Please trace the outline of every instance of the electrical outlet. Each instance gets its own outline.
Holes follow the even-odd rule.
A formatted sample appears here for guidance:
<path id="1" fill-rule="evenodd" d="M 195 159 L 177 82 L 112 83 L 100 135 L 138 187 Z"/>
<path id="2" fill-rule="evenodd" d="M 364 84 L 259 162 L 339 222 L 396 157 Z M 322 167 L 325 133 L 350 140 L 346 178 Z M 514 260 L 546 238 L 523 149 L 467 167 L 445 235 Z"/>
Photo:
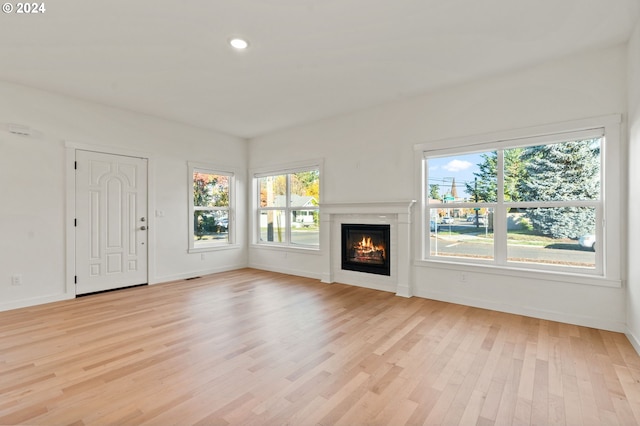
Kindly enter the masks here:
<path id="1" fill-rule="evenodd" d="M 461 272 L 459 277 L 459 281 L 462 283 L 467 283 L 467 281 L 468 277 L 466 272 Z"/>
<path id="2" fill-rule="evenodd" d="M 22 275 L 18 274 L 14 274 L 11 278 L 11 284 L 14 286 L 18 286 L 22 285 Z"/>
<path id="3" fill-rule="evenodd" d="M 207 260 L 206 259 L 206 257 L 204 253 L 201 253 L 201 261 Z"/>

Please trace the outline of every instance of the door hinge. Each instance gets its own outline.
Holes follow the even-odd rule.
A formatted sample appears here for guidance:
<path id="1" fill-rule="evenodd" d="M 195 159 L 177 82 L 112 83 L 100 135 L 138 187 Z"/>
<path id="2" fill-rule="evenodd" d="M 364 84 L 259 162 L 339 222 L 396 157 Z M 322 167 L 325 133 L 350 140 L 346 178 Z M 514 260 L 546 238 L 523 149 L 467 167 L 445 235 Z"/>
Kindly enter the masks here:
<path id="1" fill-rule="evenodd" d="M 75 275 L 74 278 L 74 284 L 77 284 L 77 275 Z"/>
<path id="2" fill-rule="evenodd" d="M 74 221 L 74 227 L 77 227 L 77 218 L 75 218 Z"/>
<path id="3" fill-rule="evenodd" d="M 77 161 L 74 161 L 74 169 L 77 170 Z"/>

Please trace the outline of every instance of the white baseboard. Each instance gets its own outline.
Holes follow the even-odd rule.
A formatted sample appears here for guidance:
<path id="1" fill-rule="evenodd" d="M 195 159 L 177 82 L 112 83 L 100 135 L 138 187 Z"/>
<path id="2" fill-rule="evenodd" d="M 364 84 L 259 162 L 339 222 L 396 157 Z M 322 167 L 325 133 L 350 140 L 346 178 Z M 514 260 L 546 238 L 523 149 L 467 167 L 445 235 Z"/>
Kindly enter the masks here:
<path id="1" fill-rule="evenodd" d="M 208 275 L 240 269 L 248 267 L 245 263 L 240 265 L 226 265 L 222 267 L 212 268 L 188 272 L 179 274 L 154 277 L 148 281 L 150 285 L 163 283 L 191 278 Z"/>
<path id="2" fill-rule="evenodd" d="M 65 294 L 54 295 L 24 299 L 19 300 L 0 304 L 0 312 L 5 311 L 29 307 L 39 305 L 67 300 L 75 298 L 75 294 L 71 294 L 63 293 Z"/>
<path id="3" fill-rule="evenodd" d="M 625 330 L 625 335 L 633 347 L 640 356 L 640 342 L 632 332 L 627 328 L 626 332 Z"/>
<path id="4" fill-rule="evenodd" d="M 576 315 L 570 315 L 564 312 L 558 312 L 543 310 L 536 308 L 524 306 L 519 306 L 497 303 L 491 301 L 452 296 L 448 294 L 433 292 L 418 291 L 414 296 L 474 307 L 536 318 L 546 320 L 605 330 L 610 331 L 623 333 L 627 330 L 625 322 L 614 321 L 598 318 Z"/>
<path id="5" fill-rule="evenodd" d="M 398 284 L 396 292 L 396 295 L 401 297 L 410 298 L 414 295 L 409 284 Z"/>
<path id="6" fill-rule="evenodd" d="M 266 265 L 251 263 L 247 266 L 250 268 L 267 271 L 285 274 L 290 275 L 300 276 L 302 277 L 320 280 L 323 278 L 322 274 L 316 273 L 312 273 L 307 271 L 294 269 L 290 268 L 274 267 L 271 265 Z"/>

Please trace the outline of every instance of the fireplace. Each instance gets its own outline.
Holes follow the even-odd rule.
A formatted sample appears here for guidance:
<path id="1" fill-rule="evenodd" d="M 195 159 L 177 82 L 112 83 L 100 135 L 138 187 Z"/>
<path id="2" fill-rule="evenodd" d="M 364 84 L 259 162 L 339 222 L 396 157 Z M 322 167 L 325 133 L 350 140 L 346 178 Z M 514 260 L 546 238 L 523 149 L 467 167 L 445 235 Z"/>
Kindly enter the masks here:
<path id="1" fill-rule="evenodd" d="M 342 269 L 346 270 L 390 276 L 390 225 L 356 224 L 342 223 Z"/>

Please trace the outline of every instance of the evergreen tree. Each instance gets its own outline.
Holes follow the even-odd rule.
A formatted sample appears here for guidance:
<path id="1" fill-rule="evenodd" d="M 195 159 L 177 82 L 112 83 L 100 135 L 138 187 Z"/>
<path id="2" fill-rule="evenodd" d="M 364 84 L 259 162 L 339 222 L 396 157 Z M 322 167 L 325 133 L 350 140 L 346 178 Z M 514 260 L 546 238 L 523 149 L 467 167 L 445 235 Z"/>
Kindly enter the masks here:
<path id="1" fill-rule="evenodd" d="M 478 164 L 479 172 L 474 172 L 475 180 L 473 183 L 465 183 L 467 193 L 470 194 L 473 201 L 486 202 L 493 202 L 497 201 L 497 152 L 493 152 L 486 154 L 482 154 L 483 162 Z"/>
<path id="2" fill-rule="evenodd" d="M 472 195 L 472 201 L 476 200 L 482 202 L 493 202 L 497 201 L 497 162 L 498 156 L 497 152 L 489 152 L 491 153 L 482 154 L 483 162 L 478 164 L 479 172 L 474 173 L 476 178 L 473 183 L 465 183 L 466 188 L 466 192 Z M 516 148 L 512 149 L 504 150 L 503 158 L 504 164 L 504 201 L 520 201 L 519 184 L 522 180 L 525 172 L 525 163 L 522 157 L 523 148 Z"/>
<path id="3" fill-rule="evenodd" d="M 519 188 L 525 176 L 525 170 L 526 160 L 523 156 L 524 148 L 514 148 L 510 149 L 504 150 L 504 200 L 508 202 L 515 202 L 522 201 L 522 197 L 520 193 Z"/>
<path id="4" fill-rule="evenodd" d="M 440 189 L 438 184 L 430 184 L 429 187 L 429 198 L 435 200 L 441 200 L 441 198 L 439 194 Z"/>
<path id="5" fill-rule="evenodd" d="M 599 139 L 526 147 L 522 153 L 525 175 L 521 181 L 518 190 L 522 201 L 569 201 L 598 199 L 600 195 L 600 148 Z M 582 235 L 592 233 L 595 223 L 595 209 L 586 207 L 563 207 L 561 208 L 544 208 L 528 209 L 526 215 L 531 221 L 534 229 L 553 238 L 577 238 Z"/>

